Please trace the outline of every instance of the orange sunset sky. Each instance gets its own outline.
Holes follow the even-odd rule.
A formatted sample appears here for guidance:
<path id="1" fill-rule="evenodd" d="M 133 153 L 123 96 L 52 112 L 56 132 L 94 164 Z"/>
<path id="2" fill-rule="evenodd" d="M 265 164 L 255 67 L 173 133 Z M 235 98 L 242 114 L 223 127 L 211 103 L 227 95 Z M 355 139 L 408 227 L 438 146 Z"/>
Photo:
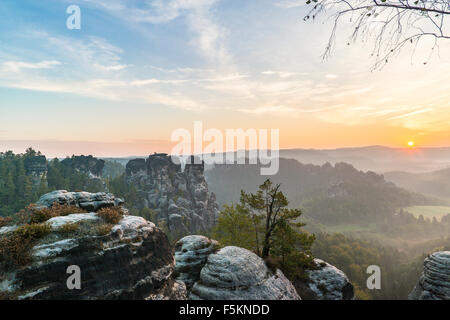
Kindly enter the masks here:
<path id="1" fill-rule="evenodd" d="M 68 30 L 65 26 L 65 3 L 50 1 L 1 1 L 0 6 L 5 18 L 0 21 L 0 151 L 11 150 L 22 153 L 29 145 L 52 157 L 76 154 L 92 154 L 98 156 L 128 156 L 170 151 L 173 145 L 170 141 L 171 132 L 179 128 L 193 129 L 194 121 L 202 121 L 205 128 L 280 129 L 280 148 L 331 148 L 374 145 L 406 147 L 410 140 L 418 147 L 450 146 L 450 71 L 450 41 L 441 43 L 430 59 L 430 44 L 425 42 L 414 51 L 406 46 L 399 56 L 379 70 L 372 70 L 371 44 L 361 43 L 346 45 L 345 26 L 331 57 L 325 61 L 321 58 L 331 27 L 326 23 L 306 23 L 300 19 L 305 13 L 304 1 L 246 1 L 192 0 L 151 1 L 146 5 L 119 0 L 103 1 L 70 1 L 79 5 L 83 14 L 82 30 Z"/>

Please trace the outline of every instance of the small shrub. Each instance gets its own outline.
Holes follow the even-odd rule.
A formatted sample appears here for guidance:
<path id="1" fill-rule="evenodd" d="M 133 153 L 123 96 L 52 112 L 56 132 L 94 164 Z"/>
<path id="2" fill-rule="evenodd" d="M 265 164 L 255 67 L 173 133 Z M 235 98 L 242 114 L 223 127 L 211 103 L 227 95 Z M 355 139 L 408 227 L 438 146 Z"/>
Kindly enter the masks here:
<path id="1" fill-rule="evenodd" d="M 96 230 L 98 235 L 103 236 L 109 234 L 111 230 L 114 225 L 109 223 L 105 223 L 100 225 L 98 225 Z"/>
<path id="2" fill-rule="evenodd" d="M 281 268 L 281 259 L 278 257 L 272 256 L 268 256 L 264 261 L 269 270 L 273 273 L 276 273 L 276 270 Z"/>
<path id="3" fill-rule="evenodd" d="M 27 225 L 24 225 L 18 228 L 14 233 L 18 236 L 23 239 L 37 240 L 47 235 L 51 232 L 51 228 L 50 225 L 46 224 L 31 224 Z"/>
<path id="4" fill-rule="evenodd" d="M 6 226 L 10 225 L 12 221 L 12 217 L 0 217 L 0 228 Z"/>
<path id="5" fill-rule="evenodd" d="M 51 227 L 46 224 L 35 224 L 29 225 L 30 224 L 19 227 L 14 233 L 0 239 L 0 269 L 7 270 L 26 265 L 32 260 L 31 251 L 36 242 L 36 241 L 50 233 Z"/>
<path id="6" fill-rule="evenodd" d="M 39 224 L 45 222 L 54 217 L 61 216 L 66 216 L 70 214 L 79 213 L 87 213 L 84 209 L 74 206 L 63 205 L 55 203 L 49 208 L 37 209 L 36 205 L 32 204 L 21 210 L 16 214 L 15 219 L 19 224 Z"/>
<path id="7" fill-rule="evenodd" d="M 62 226 L 62 227 L 58 229 L 58 232 L 63 233 L 64 233 L 68 234 L 77 232 L 79 229 L 79 224 L 75 223 L 68 223 Z"/>
<path id="8" fill-rule="evenodd" d="M 66 205 L 62 205 L 56 203 L 52 205 L 51 210 L 53 210 L 57 215 L 58 216 L 66 216 L 72 214 L 83 213 L 87 213 L 87 211 L 79 207 Z"/>
<path id="9" fill-rule="evenodd" d="M 102 219 L 108 223 L 112 224 L 116 224 L 122 219 L 123 215 L 122 209 L 119 207 L 109 207 L 107 208 L 103 208 L 97 212 L 97 215 L 102 218 Z"/>
<path id="10" fill-rule="evenodd" d="M 18 234 L 14 233 L 6 237 L 0 239 L 0 268 L 7 271 L 14 268 L 26 265 L 31 261 L 31 256 L 30 252 L 33 246 L 33 240 L 25 238 L 23 240 Z"/>
<path id="11" fill-rule="evenodd" d="M 156 221 L 156 218 L 157 216 L 155 211 L 149 208 L 144 208 L 140 210 L 139 209 L 138 215 L 144 218 L 149 221 Z"/>
<path id="12" fill-rule="evenodd" d="M 32 210 L 29 223 L 34 224 L 38 224 L 43 223 L 52 218 L 56 216 L 56 212 L 50 209 L 43 209 L 39 210 L 33 209 L 35 210 Z"/>

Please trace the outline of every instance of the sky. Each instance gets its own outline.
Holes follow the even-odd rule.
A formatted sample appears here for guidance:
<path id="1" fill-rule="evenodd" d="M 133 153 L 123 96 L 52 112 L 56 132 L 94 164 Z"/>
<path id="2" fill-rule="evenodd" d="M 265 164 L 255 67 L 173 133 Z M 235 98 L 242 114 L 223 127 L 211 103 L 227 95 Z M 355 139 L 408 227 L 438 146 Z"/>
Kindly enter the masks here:
<path id="1" fill-rule="evenodd" d="M 325 16 L 313 22 L 303 22 L 307 9 L 303 0 L 264 0 L 252 1 L 230 0 L 22 0 L 1 0 L 0 5 L 0 151 L 11 150 L 22 153 L 29 145 L 50 156 L 62 156 L 74 154 L 92 154 L 98 156 L 128 156 L 170 151 L 173 144 L 170 140 L 173 131 L 182 128 L 193 130 L 193 121 L 202 121 L 205 128 L 230 129 L 280 129 L 280 148 L 331 148 L 374 145 L 404 147 L 410 140 L 423 147 L 450 146 L 450 41 L 440 43 L 439 50 L 428 59 L 430 52 L 426 43 L 414 51 L 408 48 L 382 68 L 374 70 L 370 43 L 347 44 L 347 27 L 344 23 L 331 56 L 326 60 L 321 59 L 331 31 Z M 81 30 L 71 30 L 66 27 L 67 7 L 74 4 L 81 8 Z"/>

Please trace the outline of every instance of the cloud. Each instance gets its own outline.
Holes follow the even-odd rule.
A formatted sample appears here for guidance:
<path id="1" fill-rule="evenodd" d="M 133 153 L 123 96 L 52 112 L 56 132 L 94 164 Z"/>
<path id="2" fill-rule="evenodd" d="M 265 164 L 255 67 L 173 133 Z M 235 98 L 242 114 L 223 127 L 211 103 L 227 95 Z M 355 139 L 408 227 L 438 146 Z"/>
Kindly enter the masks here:
<path id="1" fill-rule="evenodd" d="M 44 61 L 32 63 L 33 62 L 13 61 L 7 61 L 2 63 L 3 66 L 6 71 L 14 72 L 18 72 L 22 69 L 49 69 L 55 66 L 60 65 L 61 65 L 61 62 L 57 61 Z"/>
<path id="2" fill-rule="evenodd" d="M 283 106 L 262 106 L 264 107 L 259 107 L 251 109 L 245 108 L 238 109 L 238 111 L 245 113 L 261 115 L 264 114 L 268 114 L 281 116 L 282 115 L 291 114 L 297 111 L 295 108 Z"/>
<path id="3" fill-rule="evenodd" d="M 266 75 L 275 75 L 281 78 L 285 78 L 294 76 L 297 73 L 285 72 L 275 71 L 267 70 L 269 71 L 265 71 L 261 72 L 261 74 Z"/>
<path id="4" fill-rule="evenodd" d="M 393 117 L 392 117 L 387 120 L 393 120 L 400 119 L 404 118 L 409 117 L 420 114 L 433 111 L 435 109 L 431 108 L 426 108 L 419 110 L 408 113 Z"/>
<path id="5" fill-rule="evenodd" d="M 142 80 L 135 80 L 130 82 L 130 85 L 135 86 L 142 86 L 158 84 L 179 84 L 188 82 L 190 80 L 170 80 L 152 79 L 146 79 Z"/>
<path id="6" fill-rule="evenodd" d="M 192 41 L 192 45 L 199 49 L 202 54 L 213 63 L 219 64 L 226 66 L 232 62 L 231 56 L 224 43 L 226 31 L 215 22 L 210 8 L 219 1 L 217 0 L 158 0 L 145 2 L 139 7 L 130 5 L 130 1 L 120 0 L 84 0 L 84 2 L 96 7 L 100 8 L 121 19 L 138 24 L 166 24 L 174 20 L 182 17 L 186 19 L 188 27 L 194 34 Z"/>
<path id="7" fill-rule="evenodd" d="M 108 71 L 118 71 L 126 69 L 129 66 L 127 65 L 118 65 L 104 66 L 99 64 L 95 64 L 95 68 L 96 67 L 103 70 Z"/>

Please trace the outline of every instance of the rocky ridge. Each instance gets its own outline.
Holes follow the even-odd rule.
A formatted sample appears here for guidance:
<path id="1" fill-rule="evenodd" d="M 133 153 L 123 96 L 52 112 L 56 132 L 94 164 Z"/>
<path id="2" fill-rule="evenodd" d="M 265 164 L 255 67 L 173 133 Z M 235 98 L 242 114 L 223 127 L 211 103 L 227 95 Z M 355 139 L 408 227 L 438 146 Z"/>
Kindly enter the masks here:
<path id="1" fill-rule="evenodd" d="M 424 266 L 423 271 L 415 287 L 408 297 L 411 300 L 450 300 L 450 251 L 439 251 L 441 252 L 436 252 L 427 257 L 424 261 Z"/>
<path id="2" fill-rule="evenodd" d="M 273 300 L 285 299 L 296 300 L 301 298 L 315 300 L 341 300 L 354 299 L 353 287 L 344 273 L 335 267 L 319 259 L 314 260 L 315 267 L 308 271 L 309 280 L 300 282 L 291 283 L 279 269 L 274 272 L 269 270 L 263 260 L 255 254 L 245 249 L 236 247 L 226 247 L 219 250 L 219 244 L 215 241 L 202 236 L 188 236 L 178 241 L 175 247 L 176 272 L 177 280 L 185 282 L 189 292 L 189 299 L 219 300 L 224 299 Z"/>
<path id="3" fill-rule="evenodd" d="M 145 159 L 136 159 L 129 161 L 126 167 L 126 180 L 128 184 L 136 188 L 138 192 L 139 208 L 151 208 L 155 214 L 155 222 L 165 224 L 171 232 L 184 235 L 193 234 L 207 230 L 214 225 L 219 212 L 214 193 L 209 193 L 204 174 L 204 163 L 196 164 L 192 160 L 191 164 L 186 164 L 183 171 L 180 164 L 175 164 L 167 154 L 154 154 Z"/>
<path id="4" fill-rule="evenodd" d="M 46 222 L 51 228 L 51 233 L 41 239 L 32 249 L 32 261 L 28 265 L 11 271 L 0 273 L 0 296 L 15 299 L 159 299 L 186 299 L 186 288 L 184 283 L 173 280 L 174 260 L 171 246 L 164 232 L 148 221 L 141 217 L 126 215 L 105 234 L 98 233 L 96 229 L 104 223 L 95 211 L 88 213 L 79 213 L 51 218 Z M 51 206 L 50 198 L 61 203 L 62 198 L 67 203 L 83 205 L 87 203 L 95 209 L 101 208 L 104 204 L 110 205 L 116 201 L 111 195 L 105 194 L 73 193 L 62 192 L 63 197 L 46 194 L 39 201 L 42 206 Z M 81 269 L 81 290 L 70 290 L 66 283 L 69 276 L 67 268 L 74 265 Z M 64 231 L 64 226 L 75 223 L 79 225 L 78 231 L 68 233 Z M 6 235 L 8 231 L 1 235 Z"/>
<path id="5" fill-rule="evenodd" d="M 74 206 L 90 211 L 97 211 L 102 208 L 116 206 L 120 206 L 124 204 L 124 200 L 117 198 L 113 195 L 114 194 L 101 192 L 97 193 L 81 192 L 69 192 L 65 190 L 57 190 L 46 194 L 40 197 L 36 204 L 37 208 L 49 207 L 55 203 L 62 205 Z"/>

